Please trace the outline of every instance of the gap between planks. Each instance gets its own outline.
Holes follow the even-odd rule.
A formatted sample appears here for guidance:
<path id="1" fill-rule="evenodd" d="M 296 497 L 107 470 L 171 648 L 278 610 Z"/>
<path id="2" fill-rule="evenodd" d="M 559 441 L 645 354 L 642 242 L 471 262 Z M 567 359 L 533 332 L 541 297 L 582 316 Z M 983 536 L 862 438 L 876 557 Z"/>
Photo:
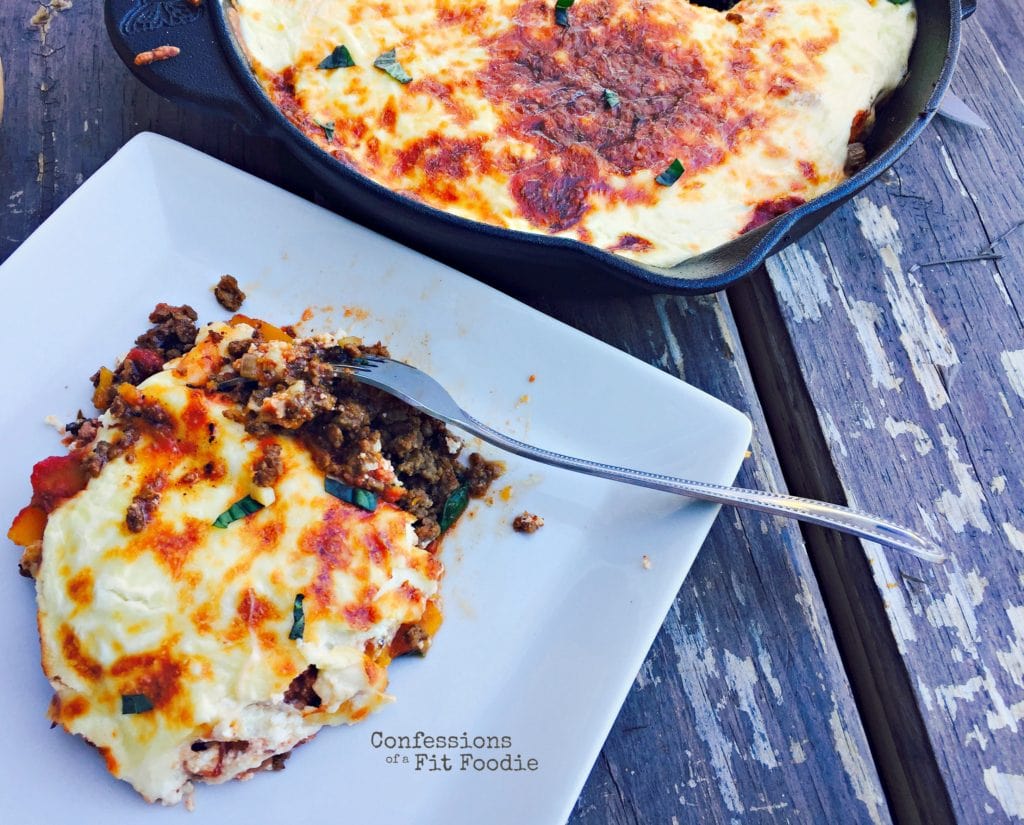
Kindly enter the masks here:
<path id="1" fill-rule="evenodd" d="M 900 825 L 955 823 L 955 815 L 906 668 L 901 658 L 860 541 L 853 537 L 809 525 L 801 525 L 810 559 L 894 821 Z M 745 280 L 729 288 L 728 296 L 753 378 L 788 490 L 794 495 L 846 504 L 845 494 L 816 415 L 766 269 L 762 266 Z"/>

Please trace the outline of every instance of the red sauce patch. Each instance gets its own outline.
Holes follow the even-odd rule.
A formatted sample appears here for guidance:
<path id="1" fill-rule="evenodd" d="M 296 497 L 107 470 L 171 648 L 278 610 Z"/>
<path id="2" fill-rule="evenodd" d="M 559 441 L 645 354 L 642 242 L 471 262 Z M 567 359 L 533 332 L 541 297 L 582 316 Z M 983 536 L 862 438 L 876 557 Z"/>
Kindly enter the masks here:
<path id="1" fill-rule="evenodd" d="M 751 218 L 742 231 L 745 233 L 765 224 L 777 217 L 805 203 L 805 199 L 798 197 L 786 197 L 759 203 L 753 210 Z"/>
<path id="2" fill-rule="evenodd" d="M 798 164 L 802 174 L 807 180 L 813 183 L 819 179 L 817 167 L 813 162 L 800 160 Z"/>
<path id="3" fill-rule="evenodd" d="M 370 561 L 374 566 L 385 567 L 390 575 L 390 545 L 380 533 L 374 532 L 366 536 Z"/>
<path id="4" fill-rule="evenodd" d="M 66 661 L 76 673 L 84 679 L 94 681 L 99 680 L 103 673 L 103 668 L 101 664 L 90 656 L 84 651 L 78 638 L 71 628 L 66 625 L 61 628 L 60 634 L 61 648 Z"/>
<path id="5" fill-rule="evenodd" d="M 440 177 L 450 180 L 458 180 L 463 179 L 472 172 L 488 173 L 491 167 L 488 157 L 482 153 L 483 138 L 465 140 L 447 137 L 437 133 L 432 133 L 426 137 L 413 141 L 399 153 L 393 169 L 396 175 L 406 175 L 414 168 L 422 168 L 429 179 Z"/>
<path id="6" fill-rule="evenodd" d="M 478 175 L 506 181 L 520 215 L 538 229 L 557 232 L 573 229 L 584 240 L 591 236 L 579 225 L 592 209 L 623 202 L 654 203 L 660 191 L 650 179 L 678 157 L 690 176 L 720 163 L 769 131 L 771 114 L 762 114 L 766 97 L 791 95 L 822 72 L 817 58 L 839 38 L 836 29 L 801 39 L 774 36 L 768 31 L 778 8 L 768 4 L 723 22 L 711 57 L 692 31 L 705 14 L 685 3 L 672 10 L 672 20 L 647 13 L 643 4 L 624 5 L 620 0 L 589 0 L 572 8 L 570 27 L 554 25 L 551 0 L 524 0 L 502 33 L 479 41 L 488 54 L 488 63 L 469 79 L 416 78 L 403 93 L 431 95 L 461 124 L 473 116 L 455 101 L 458 94 L 482 94 L 493 106 L 501 124 L 493 138 L 459 139 L 438 132 L 415 135 L 393 154 L 360 119 L 342 117 L 334 124 L 335 138 L 325 146 L 339 161 L 353 163 L 345 149 L 359 147 L 361 168 L 389 186 L 441 207 L 454 203 L 471 206 L 478 219 L 501 221 L 485 204 L 467 201 L 476 192 L 458 183 Z M 298 128 L 324 146 L 321 127 L 304 110 L 292 68 L 263 78 L 272 100 Z M 464 26 L 478 34 L 473 9 L 454 0 L 436 0 L 437 26 Z M 402 98 L 391 98 L 376 116 L 381 128 L 393 132 Z M 628 241 L 612 250 L 641 250 L 643 240 Z M 623 187 L 609 185 L 608 181 L 644 173 Z M 610 108 L 604 91 L 613 90 L 619 102 Z M 767 221 L 766 208 L 754 218 Z"/>
<path id="7" fill-rule="evenodd" d="M 472 111 L 455 100 L 453 96 L 453 86 L 430 77 L 414 79 L 407 87 L 407 91 L 411 93 L 426 94 L 435 98 L 442 104 L 448 113 L 452 115 L 456 124 L 465 125 L 472 119 Z"/>
<path id="8" fill-rule="evenodd" d="M 212 424 L 209 419 L 205 405 L 200 399 L 198 394 L 190 393 L 184 410 L 182 414 L 182 419 L 185 425 L 187 437 L 197 442 L 207 437 L 208 425 Z"/>
<path id="9" fill-rule="evenodd" d="M 52 512 L 61 502 L 73 496 L 85 487 L 88 479 L 76 454 L 62 456 L 55 456 L 44 459 L 34 465 L 31 475 L 31 484 L 33 492 L 32 504 L 39 507 L 47 513 Z"/>
<path id="10" fill-rule="evenodd" d="M 589 199 L 592 191 L 608 191 L 601 179 L 599 162 L 590 147 L 575 144 L 566 148 L 564 152 L 528 166 L 515 173 L 511 181 L 510 188 L 522 214 L 533 223 L 554 232 L 565 230 L 579 222 L 590 208 Z"/>
<path id="11" fill-rule="evenodd" d="M 850 143 L 859 142 L 864 135 L 867 129 L 870 117 L 870 112 L 865 110 L 860 110 L 855 115 L 851 125 L 849 140 Z"/>
<path id="12" fill-rule="evenodd" d="M 125 357 L 125 361 L 130 361 L 135 368 L 137 375 L 140 379 L 144 379 L 162 370 L 164 361 L 160 354 L 151 349 L 140 347 L 136 347 L 131 349 Z"/>
<path id="13" fill-rule="evenodd" d="M 652 242 L 642 237 L 627 233 L 620 236 L 615 244 L 608 249 L 611 251 L 624 251 L 628 250 L 635 251 L 645 251 L 651 249 L 653 246 Z"/>
<path id="14" fill-rule="evenodd" d="M 90 604 L 93 599 L 94 581 L 94 577 L 90 568 L 84 568 L 67 582 L 67 591 L 69 596 L 75 603 L 85 606 Z"/>
<path id="15" fill-rule="evenodd" d="M 225 477 L 227 473 L 227 467 L 225 462 L 220 459 L 216 458 L 203 465 L 202 474 L 205 479 L 216 482 Z"/>
<path id="16" fill-rule="evenodd" d="M 570 28 L 550 25 L 551 4 L 545 0 L 529 0 L 518 9 L 514 26 L 490 43 L 491 61 L 479 80 L 484 93 L 504 115 L 503 131 L 536 147 L 539 159 L 513 177 L 512 190 L 526 218 L 554 232 L 576 224 L 589 209 L 588 197 L 596 190 L 616 199 L 601 186 L 608 172 L 628 176 L 640 170 L 660 171 L 676 157 L 692 172 L 720 163 L 758 118 L 744 109 L 731 86 L 719 88 L 709 76 L 703 54 L 696 45 L 683 45 L 692 16 L 682 14 L 675 26 L 642 15 L 621 15 L 611 24 L 616 6 L 609 0 L 598 0 L 573 9 Z M 605 88 L 616 91 L 621 104 L 610 110 L 602 97 Z M 745 65 L 741 54 L 736 67 Z"/>

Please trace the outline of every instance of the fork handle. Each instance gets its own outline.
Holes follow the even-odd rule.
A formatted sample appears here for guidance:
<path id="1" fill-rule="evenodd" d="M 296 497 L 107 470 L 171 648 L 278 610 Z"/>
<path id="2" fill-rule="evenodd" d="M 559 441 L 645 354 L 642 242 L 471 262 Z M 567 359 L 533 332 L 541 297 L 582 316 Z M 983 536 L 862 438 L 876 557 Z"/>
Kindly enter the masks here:
<path id="1" fill-rule="evenodd" d="M 886 519 L 839 505 L 787 495 L 689 480 L 610 465 L 564 455 L 532 446 L 505 435 L 464 413 L 464 419 L 450 421 L 490 443 L 510 452 L 539 462 L 580 472 L 589 475 L 672 493 L 716 503 L 754 510 L 828 527 L 901 550 L 927 561 L 941 563 L 947 558 L 942 549 L 930 539 Z"/>

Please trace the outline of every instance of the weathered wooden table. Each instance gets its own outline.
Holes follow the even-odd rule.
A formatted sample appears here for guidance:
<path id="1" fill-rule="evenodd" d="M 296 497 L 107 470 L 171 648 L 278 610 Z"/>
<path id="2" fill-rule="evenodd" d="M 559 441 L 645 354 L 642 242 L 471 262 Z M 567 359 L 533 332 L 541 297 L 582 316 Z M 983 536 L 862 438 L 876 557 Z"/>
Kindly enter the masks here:
<path id="1" fill-rule="evenodd" d="M 952 561 L 938 568 L 828 532 L 724 510 L 642 669 L 574 812 L 573 822 L 968 822 L 1024 820 L 1024 444 L 1024 228 L 1024 95 L 1024 16 L 1018 0 L 986 0 L 968 26 L 955 87 L 994 127 L 987 133 L 937 121 L 894 169 L 816 231 L 727 294 L 688 300 L 669 297 L 526 299 L 530 304 L 678 376 L 745 411 L 755 423 L 754 447 L 738 483 L 861 505 L 921 526 L 950 550 Z M 219 120 L 164 102 L 131 78 L 106 41 L 99 0 L 4 0 L 0 6 L 0 55 L 6 71 L 6 110 L 0 133 L 0 261 L 75 189 L 137 131 L 155 130 L 308 196 L 304 174 L 281 147 Z M 971 257 L 990 249 L 1000 260 L 934 265 L 935 260 Z"/>

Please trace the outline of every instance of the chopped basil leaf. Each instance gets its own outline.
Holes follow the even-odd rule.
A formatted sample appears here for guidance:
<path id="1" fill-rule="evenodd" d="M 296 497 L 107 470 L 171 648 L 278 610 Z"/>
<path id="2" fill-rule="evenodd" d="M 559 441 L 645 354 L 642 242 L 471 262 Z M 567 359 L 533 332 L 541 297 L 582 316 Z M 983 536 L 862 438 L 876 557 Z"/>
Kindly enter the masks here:
<path id="1" fill-rule="evenodd" d="M 469 493 L 467 485 L 462 485 L 450 494 L 444 505 L 439 523 L 439 526 L 442 532 L 446 531 L 459 517 L 464 511 L 468 504 Z"/>
<path id="2" fill-rule="evenodd" d="M 295 596 L 293 607 L 293 623 L 289 635 L 289 639 L 293 640 L 302 639 L 304 634 L 305 620 L 303 605 L 304 595 L 300 593 Z"/>
<path id="3" fill-rule="evenodd" d="M 341 500 L 359 507 L 370 512 L 374 511 L 378 504 L 378 499 L 375 494 L 363 489 L 349 486 L 327 475 L 324 484 L 325 492 Z"/>
<path id="4" fill-rule="evenodd" d="M 146 696 L 142 694 L 128 694 L 121 696 L 121 712 L 123 715 L 143 713 L 153 710 L 153 705 L 150 699 Z"/>
<path id="5" fill-rule="evenodd" d="M 556 0 L 555 11 L 555 21 L 557 25 L 564 27 L 569 27 L 568 9 L 572 6 L 575 0 Z"/>
<path id="6" fill-rule="evenodd" d="M 327 142 L 333 142 L 335 131 L 335 126 L 333 122 L 325 123 L 326 122 L 315 121 L 318 126 L 323 130 L 325 138 Z"/>
<path id="7" fill-rule="evenodd" d="M 910 1 L 908 0 L 889 0 L 887 1 L 895 5 L 901 5 L 905 4 Z"/>
<path id="8" fill-rule="evenodd" d="M 681 177 L 685 170 L 679 159 L 674 159 L 665 170 L 656 177 L 656 182 L 661 185 L 666 186 L 671 186 Z"/>
<path id="9" fill-rule="evenodd" d="M 405 84 L 410 82 L 412 78 L 401 65 L 396 58 L 396 52 L 394 48 L 374 59 L 373 66 L 385 72 L 400 83 Z"/>
<path id="10" fill-rule="evenodd" d="M 610 109 L 614 109 L 620 106 L 621 100 L 618 94 L 612 89 L 605 88 L 602 93 L 605 104 Z"/>
<path id="11" fill-rule="evenodd" d="M 345 45 L 337 45 L 333 51 L 318 64 L 317 68 L 323 70 L 330 70 L 340 68 L 346 68 L 355 66 L 354 61 L 349 51 Z"/>
<path id="12" fill-rule="evenodd" d="M 262 509 L 263 505 L 258 502 L 250 496 L 246 496 L 235 503 L 213 521 L 213 526 L 219 528 L 225 528 L 230 524 Z"/>

